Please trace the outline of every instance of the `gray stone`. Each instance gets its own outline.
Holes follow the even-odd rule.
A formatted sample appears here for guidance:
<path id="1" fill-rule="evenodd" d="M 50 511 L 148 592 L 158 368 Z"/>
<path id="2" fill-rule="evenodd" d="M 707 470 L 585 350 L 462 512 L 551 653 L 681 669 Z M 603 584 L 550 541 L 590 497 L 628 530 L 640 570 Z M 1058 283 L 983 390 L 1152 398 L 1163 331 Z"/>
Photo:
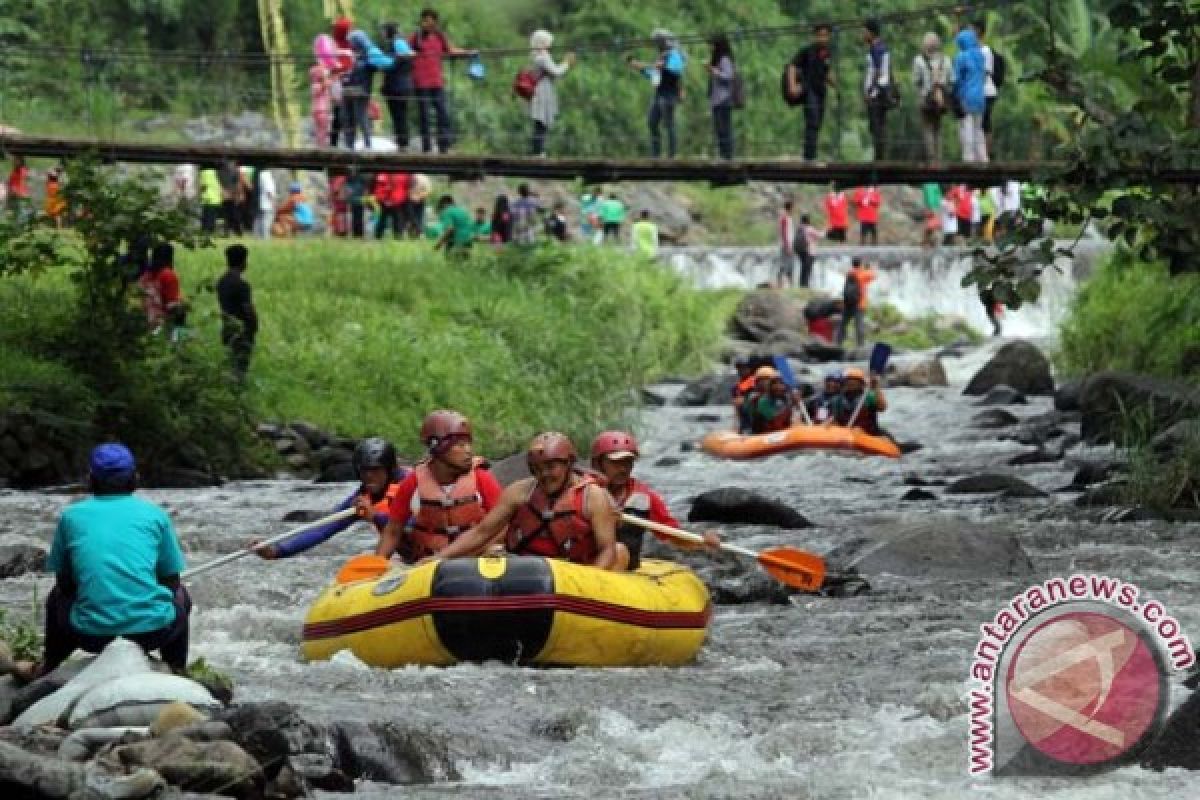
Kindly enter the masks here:
<path id="1" fill-rule="evenodd" d="M 862 529 L 860 536 L 839 545 L 826 555 L 828 562 L 855 568 L 862 575 L 888 574 L 907 577 L 974 579 L 991 582 L 998 576 L 1018 577 L 1032 574 L 1033 564 L 1014 534 L 1006 527 L 964 517 L 936 514 L 923 514 L 918 521 L 901 518 Z"/>
<path id="2" fill-rule="evenodd" d="M 1040 448 L 1022 453 L 1008 460 L 1008 465 L 1015 466 L 1021 466 L 1048 463 L 1053 463 L 1063 459 L 1063 454 L 1060 452 L 1053 452 Z"/>
<path id="3" fill-rule="evenodd" d="M 889 364 L 888 371 L 888 386 L 893 387 L 923 388 L 948 386 L 948 380 L 944 366 L 939 358 L 932 358 L 909 364 Z"/>
<path id="4" fill-rule="evenodd" d="M 0 787 L 6 788 L 6 797 L 52 798 L 65 800 L 85 788 L 85 769 L 82 765 L 32 753 L 7 742 L 0 742 Z"/>
<path id="5" fill-rule="evenodd" d="M 312 455 L 319 468 L 323 469 L 338 463 L 351 463 L 353 458 L 353 453 L 349 450 L 334 446 L 326 446 L 316 450 Z"/>
<path id="6" fill-rule="evenodd" d="M 919 488 L 912 488 L 899 498 L 903 502 L 911 502 L 936 499 L 936 495 L 928 490 Z"/>
<path id="7" fill-rule="evenodd" d="M 1078 466 L 1071 483 L 1073 486 L 1082 488 L 1108 480 L 1113 474 L 1115 466 L 1112 462 L 1082 462 Z"/>
<path id="8" fill-rule="evenodd" d="M 359 477 L 352 464 L 348 462 L 338 462 L 320 470 L 315 480 L 318 483 L 349 482 L 359 481 Z"/>
<path id="9" fill-rule="evenodd" d="M 279 438 L 282 434 L 282 427 L 277 424 L 264 422 L 257 425 L 255 430 L 258 435 L 262 437 L 272 439 Z"/>
<path id="10" fill-rule="evenodd" d="M 676 406 L 695 407 L 709 405 L 724 404 L 730 402 L 733 390 L 737 382 L 737 374 L 722 374 L 720 375 L 709 375 L 691 382 L 678 394 L 674 402 Z"/>
<path id="11" fill-rule="evenodd" d="M 1047 493 L 1012 475 L 996 473 L 984 473 L 966 477 L 953 482 L 946 488 L 946 492 L 950 494 L 1003 493 L 1009 497 L 1047 497 Z"/>
<path id="12" fill-rule="evenodd" d="M 1089 488 L 1075 500 L 1075 505 L 1082 508 L 1103 507 L 1121 505 L 1127 501 L 1129 494 L 1129 488 L 1126 483 L 1119 481 L 1114 481 Z"/>
<path id="13" fill-rule="evenodd" d="M 526 455 L 523 451 L 493 462 L 488 469 L 502 486 L 507 486 L 519 480 L 530 477 Z"/>
<path id="14" fill-rule="evenodd" d="M 655 391 L 645 388 L 641 388 L 639 396 L 641 403 L 646 406 L 655 408 L 667 405 L 667 398 L 661 394 Z"/>
<path id="15" fill-rule="evenodd" d="M 773 332 L 783 330 L 801 331 L 805 328 L 802 308 L 799 302 L 782 292 L 769 289 L 748 292 L 742 299 L 734 313 L 732 324 L 735 332 L 742 338 L 752 341 L 765 342 Z"/>
<path id="16" fill-rule="evenodd" d="M 1170 715 L 1161 733 L 1142 756 L 1141 765 L 1149 769 L 1161 770 L 1171 767 L 1177 767 L 1193 771 L 1200 770 L 1200 749 L 1196 745 L 1200 738 L 1200 692 L 1193 691 L 1179 708 Z"/>
<path id="17" fill-rule="evenodd" d="M 332 437 L 313 424 L 302 421 L 294 421 L 288 426 L 290 430 L 305 440 L 311 450 L 316 450 L 326 446 L 330 443 Z"/>
<path id="18" fill-rule="evenodd" d="M 311 460 L 310 456 L 304 453 L 294 453 L 287 456 L 285 460 L 289 467 L 299 470 L 308 470 L 311 466 Z"/>
<path id="19" fill-rule="evenodd" d="M 761 350 L 771 355 L 801 358 L 807 358 L 810 345 L 814 343 L 813 339 L 806 334 L 788 329 L 780 329 L 772 332 L 761 345 Z"/>
<path id="20" fill-rule="evenodd" d="M 677 467 L 682 463 L 681 459 L 674 457 L 663 457 L 654 462 L 654 467 Z"/>
<path id="21" fill-rule="evenodd" d="M 19 576 L 31 572 L 39 572 L 43 570 L 47 553 L 41 548 L 34 546 L 22 544 L 0 546 L 0 580 Z"/>
<path id="22" fill-rule="evenodd" d="M 265 784 L 263 767 L 243 749 L 231 741 L 198 741 L 175 735 L 168 735 L 162 738 L 119 746 L 102 756 L 103 761 L 120 765 L 124 769 L 141 767 L 154 770 L 167 782 L 186 791 L 205 792 L 218 792 L 236 797 L 261 797 Z"/>
<path id="23" fill-rule="evenodd" d="M 1086 441 L 1119 440 L 1126 429 L 1130 415 L 1144 417 L 1151 433 L 1163 432 L 1182 419 L 1200 418 L 1200 387 L 1186 382 L 1120 372 L 1102 372 L 1091 376 L 1084 381 L 1080 391 L 1081 433 Z"/>
<path id="24" fill-rule="evenodd" d="M 1076 380 L 1070 380 L 1059 385 L 1056 389 L 1054 395 L 1054 406 L 1057 411 L 1080 411 L 1080 405 L 1079 404 L 1082 381 Z"/>
<path id="25" fill-rule="evenodd" d="M 1026 396 L 1017 390 L 1005 385 L 998 385 L 989 390 L 977 404 L 983 406 L 1022 405 L 1029 403 Z"/>
<path id="26" fill-rule="evenodd" d="M 983 429 L 996 429 L 1013 426 L 1019 424 L 1019 418 L 1004 409 L 994 408 L 977 413 L 971 418 L 972 427 Z"/>
<path id="27" fill-rule="evenodd" d="M 274 445 L 276 452 L 283 456 L 297 452 L 296 439 L 285 436 L 275 440 Z"/>
<path id="28" fill-rule="evenodd" d="M 706 492 L 695 498 L 688 516 L 688 521 L 707 521 L 732 524 L 761 525 L 770 525 L 788 529 L 798 529 L 811 527 L 811 522 L 798 512 L 782 503 L 749 490 L 738 488 L 722 488 Z"/>
<path id="29" fill-rule="evenodd" d="M 1038 348 L 1027 342 L 1018 340 L 1005 344 L 996 353 L 972 378 L 964 390 L 965 395 L 984 395 L 991 389 L 1002 384 L 1029 395 L 1051 395 L 1055 388 L 1048 359 Z"/>
<path id="30" fill-rule="evenodd" d="M 294 452 L 306 454 L 310 454 L 314 448 L 310 444 L 306 436 L 302 433 L 295 430 L 290 426 L 284 431 L 293 442 Z"/>

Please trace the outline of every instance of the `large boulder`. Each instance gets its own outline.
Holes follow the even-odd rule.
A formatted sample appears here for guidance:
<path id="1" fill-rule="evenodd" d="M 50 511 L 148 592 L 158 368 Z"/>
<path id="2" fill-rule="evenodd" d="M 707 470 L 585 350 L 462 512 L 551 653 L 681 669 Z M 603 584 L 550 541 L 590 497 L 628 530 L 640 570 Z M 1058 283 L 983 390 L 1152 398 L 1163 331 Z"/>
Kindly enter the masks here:
<path id="1" fill-rule="evenodd" d="M 168 783 L 186 791 L 219 793 L 239 798 L 262 798 L 265 784 L 263 770 L 259 763 L 235 743 L 228 741 L 199 742 L 177 735 L 169 735 L 163 738 L 119 746 L 102 757 L 105 761 L 119 764 L 123 769 L 146 768 L 158 773 Z"/>
<path id="2" fill-rule="evenodd" d="M 908 364 L 888 364 L 888 385 L 893 387 L 926 388 L 948 386 L 948 379 L 944 366 L 939 358 L 935 357 Z"/>
<path id="3" fill-rule="evenodd" d="M 765 342 L 773 332 L 781 330 L 801 330 L 805 329 L 802 305 L 787 294 L 775 290 L 763 289 L 747 293 L 742 299 L 734 313 L 732 322 L 735 333 L 742 338 L 752 341 Z"/>
<path id="4" fill-rule="evenodd" d="M 1028 498 L 1048 497 L 1047 493 L 1014 476 L 1000 473 L 982 473 L 957 480 L 946 487 L 946 493 L 952 494 L 1002 493 L 1005 497 Z"/>
<path id="5" fill-rule="evenodd" d="M 1057 411 L 1080 411 L 1080 393 L 1082 386 L 1082 380 L 1070 380 L 1058 385 L 1054 394 L 1054 406 Z"/>
<path id="6" fill-rule="evenodd" d="M 1147 425 L 1151 433 L 1161 432 L 1180 420 L 1200 417 L 1200 387 L 1181 381 L 1121 372 L 1110 371 L 1098 373 L 1087 378 L 1081 387 L 1079 401 L 1082 414 L 1081 433 L 1087 441 L 1120 439 L 1131 418 Z"/>
<path id="7" fill-rule="evenodd" d="M 738 488 L 721 488 L 703 493 L 695 499 L 688 516 L 689 522 L 706 521 L 730 524 L 769 525 L 789 529 L 811 528 L 811 523 L 803 515 L 782 503 L 749 490 Z"/>
<path id="8" fill-rule="evenodd" d="M 959 516 L 923 513 L 918 521 L 900 518 L 860 529 L 859 535 L 840 544 L 826 556 L 829 563 L 852 568 L 864 575 L 888 574 L 907 577 L 994 580 L 997 576 L 1018 577 L 1032 574 L 1033 568 L 1029 557 L 1009 528 Z"/>
<path id="9" fill-rule="evenodd" d="M 1141 761 L 1143 767 L 1160 770 L 1170 767 L 1177 767 L 1193 771 L 1200 770 L 1200 749 L 1195 745 L 1200 739 L 1200 691 L 1193 691 L 1179 708 L 1171 714 L 1158 738 L 1153 742 L 1144 754 Z"/>
<path id="10" fill-rule="evenodd" d="M 691 382 L 676 396 L 675 405 L 690 407 L 730 403 L 733 390 L 737 383 L 737 376 L 733 373 L 709 375 Z"/>
<path id="11" fill-rule="evenodd" d="M 36 546 L 21 544 L 0 546 L 0 579 L 16 577 L 31 572 L 39 572 L 45 567 L 46 551 Z"/>
<path id="12" fill-rule="evenodd" d="M 964 390 L 965 395 L 983 395 L 996 386 L 1006 385 L 1027 395 L 1052 395 L 1055 389 L 1049 361 L 1039 349 L 1030 343 L 1018 340 L 1005 344 L 996 353 L 972 378 Z"/>
<path id="13" fill-rule="evenodd" d="M 339 733 L 325 726 L 308 722 L 289 704 L 278 702 L 242 705 L 223 712 L 217 717 L 231 728 L 233 741 L 260 764 L 267 780 L 275 780 L 284 767 L 289 767 L 312 786 L 332 791 L 343 790 L 352 785 L 351 778 L 342 771 L 337 755 Z"/>
<path id="14" fill-rule="evenodd" d="M 780 329 L 771 333 L 761 345 L 760 350 L 768 354 L 803 359 L 808 359 L 808 346 L 815 341 L 806 334 L 791 329 Z"/>
<path id="15" fill-rule="evenodd" d="M 1029 403 L 1024 394 L 1009 386 L 1001 384 L 990 389 L 977 404 L 983 406 L 1022 405 Z"/>

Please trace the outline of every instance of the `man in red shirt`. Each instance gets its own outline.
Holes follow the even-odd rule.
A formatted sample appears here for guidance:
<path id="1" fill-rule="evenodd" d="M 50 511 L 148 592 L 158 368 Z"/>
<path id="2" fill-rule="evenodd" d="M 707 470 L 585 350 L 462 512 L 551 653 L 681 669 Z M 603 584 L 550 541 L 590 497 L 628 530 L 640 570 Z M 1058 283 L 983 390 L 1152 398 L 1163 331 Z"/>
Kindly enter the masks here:
<path id="1" fill-rule="evenodd" d="M 834 188 L 825 196 L 824 205 L 828 226 L 826 237 L 830 242 L 845 242 L 849 223 L 848 199 L 843 191 Z"/>
<path id="2" fill-rule="evenodd" d="M 972 224 L 973 211 L 972 204 L 972 191 L 965 185 L 959 184 L 952 188 L 949 195 L 953 202 L 958 225 L 960 240 L 966 244 L 971 238 L 973 225 Z"/>
<path id="3" fill-rule="evenodd" d="M 28 210 L 31 194 L 28 177 L 30 172 L 22 155 L 13 157 L 13 166 L 6 181 L 8 210 L 15 217 L 22 217 Z"/>
<path id="4" fill-rule="evenodd" d="M 395 239 L 402 238 L 407 224 L 403 214 L 407 208 L 410 176 L 404 173 L 379 173 L 376 177 L 374 195 L 381 209 L 375 229 L 375 238 L 382 239 L 387 230 L 390 221 Z"/>
<path id="5" fill-rule="evenodd" d="M 869 236 L 872 245 L 878 245 L 877 227 L 881 202 L 881 195 L 877 186 L 869 186 L 856 189 L 853 195 L 853 203 L 855 210 L 855 214 L 860 223 L 860 244 L 866 245 Z"/>
<path id="6" fill-rule="evenodd" d="M 153 332 L 157 333 L 165 322 L 169 322 L 172 339 L 176 338 L 176 331 L 186 323 L 186 307 L 182 298 L 178 276 L 173 267 L 174 247 L 168 243 L 161 243 L 154 246 L 148 270 L 139 277 L 138 284 L 143 294 L 143 305 L 149 326 Z"/>
<path id="7" fill-rule="evenodd" d="M 477 51 L 466 50 L 453 46 L 439 28 L 439 16 L 436 10 L 426 8 L 420 14 L 420 28 L 410 39 L 409 43 L 415 53 L 412 69 L 412 78 L 417 100 L 419 123 L 423 152 L 433 152 L 430 131 L 430 105 L 436 117 L 438 146 L 441 153 L 448 152 L 454 140 L 445 98 L 442 59 L 447 56 L 475 55 Z"/>
<path id="8" fill-rule="evenodd" d="M 423 422 L 420 435 L 428 450 L 428 458 L 417 465 L 396 489 L 389 510 L 389 522 L 381 534 L 376 554 L 388 559 L 396 551 L 410 564 L 439 553 L 468 530 L 477 526 L 488 512 L 497 505 L 503 489 L 495 478 L 485 467 L 483 460 L 474 456 L 471 425 L 466 417 L 456 411 L 440 410 L 429 414 Z"/>

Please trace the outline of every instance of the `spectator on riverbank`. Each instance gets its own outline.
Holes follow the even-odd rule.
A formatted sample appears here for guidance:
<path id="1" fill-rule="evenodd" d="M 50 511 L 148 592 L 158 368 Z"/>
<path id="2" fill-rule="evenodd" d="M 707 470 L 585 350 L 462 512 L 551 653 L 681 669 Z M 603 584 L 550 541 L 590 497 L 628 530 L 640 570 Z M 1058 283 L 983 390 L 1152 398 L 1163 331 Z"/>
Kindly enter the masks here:
<path id="1" fill-rule="evenodd" d="M 875 161 L 886 159 L 887 143 L 886 131 L 887 117 L 890 106 L 889 99 L 894 88 L 891 84 L 892 78 L 890 52 L 881 35 L 881 22 L 876 19 L 868 19 L 864 25 L 864 41 L 867 47 L 866 62 L 863 89 L 870 133 L 872 138 Z"/>
<path id="2" fill-rule="evenodd" d="M 963 162 L 984 163 L 988 161 L 987 147 L 983 129 L 983 116 L 986 110 L 985 82 L 986 73 L 983 55 L 974 32 L 969 28 L 963 28 L 954 39 L 959 50 L 954 59 L 955 92 L 964 114 L 960 121 L 960 142 Z"/>
<path id="3" fill-rule="evenodd" d="M 599 244 L 602 236 L 602 227 L 599 215 L 599 210 L 602 197 L 602 193 L 598 188 L 595 193 L 587 192 L 582 195 L 580 205 L 580 222 L 581 234 L 584 241 L 593 244 Z"/>
<path id="4" fill-rule="evenodd" d="M 395 239 L 403 238 L 406 225 L 403 218 L 407 205 L 410 176 L 404 173 L 390 173 L 382 172 L 377 175 L 375 180 L 374 195 L 380 209 L 374 230 L 375 238 L 382 239 L 390 223 Z"/>
<path id="5" fill-rule="evenodd" d="M 631 232 L 631 243 L 635 252 L 652 260 L 657 257 L 659 242 L 659 233 L 658 228 L 651 218 L 650 210 L 642 209 L 639 215 L 639 219 L 633 224 Z"/>
<path id="6" fill-rule="evenodd" d="M 492 226 L 487 213 L 487 209 L 483 207 L 477 207 L 475 210 L 474 223 L 475 241 L 487 243 L 491 241 Z"/>
<path id="7" fill-rule="evenodd" d="M 209 167 L 200 170 L 199 175 L 201 210 L 201 228 L 203 232 L 210 235 L 215 234 L 217 220 L 221 212 L 223 192 L 219 176 L 216 169 Z"/>
<path id="8" fill-rule="evenodd" d="M 784 202 L 782 210 L 777 223 L 777 232 L 779 256 L 776 278 L 776 287 L 781 288 L 786 288 L 791 285 L 794 279 L 797 238 L 796 224 L 793 215 L 794 202 L 789 199 Z"/>
<path id="9" fill-rule="evenodd" d="M 248 265 L 248 250 L 244 245 L 236 244 L 225 248 L 227 270 L 217 282 L 216 292 L 222 320 L 221 343 L 229 349 L 234 372 L 238 380 L 244 382 L 254 347 L 259 325 L 258 315 L 252 297 L 251 286 L 243 277 Z"/>
<path id="10" fill-rule="evenodd" d="M 798 248 L 797 256 L 800 263 L 800 274 L 797 286 L 804 288 L 809 288 L 815 263 L 815 257 L 817 246 L 823 234 L 812 224 L 809 216 L 805 214 L 800 217 L 796 233 Z"/>
<path id="11" fill-rule="evenodd" d="M 228 160 L 218 169 L 218 176 L 220 184 L 223 216 L 226 228 L 226 236 L 243 236 L 243 231 L 241 220 L 241 205 L 244 199 L 244 187 L 240 170 L 235 162 Z"/>
<path id="12" fill-rule="evenodd" d="M 531 245 L 536 244 L 538 236 L 539 219 L 541 208 L 537 200 L 537 196 L 527 184 L 523 183 L 518 186 L 518 197 L 512 207 L 512 242 L 523 245 Z"/>
<path id="13" fill-rule="evenodd" d="M 922 192 L 922 198 L 925 216 L 923 227 L 922 246 L 927 247 L 935 247 L 938 241 L 938 233 L 941 229 L 941 219 L 943 195 L 940 185 L 935 182 L 928 182 L 923 185 Z"/>
<path id="14" fill-rule="evenodd" d="M 562 63 L 555 63 L 549 51 L 553 43 L 553 35 L 546 30 L 537 30 L 530 36 L 531 59 L 532 67 L 537 79 L 529 111 L 533 126 L 531 145 L 531 154 L 535 156 L 546 156 L 546 140 L 559 111 L 556 81 L 567 73 L 576 60 L 574 53 L 567 53 Z"/>
<path id="15" fill-rule="evenodd" d="M 838 346 L 843 345 L 851 319 L 854 323 L 856 346 L 863 347 L 865 343 L 865 321 L 868 305 L 868 286 L 876 277 L 876 272 L 868 265 L 864 265 L 859 257 L 853 257 L 851 268 L 846 275 L 843 290 L 843 303 L 842 316 L 838 330 L 837 341 Z"/>
<path id="16" fill-rule="evenodd" d="M 973 204 L 970 190 L 966 185 L 957 184 L 950 191 L 949 196 L 954 206 L 954 212 L 956 219 L 956 229 L 963 245 L 969 242 L 973 232 L 972 222 Z"/>
<path id="17" fill-rule="evenodd" d="M 31 192 L 29 181 L 29 169 L 23 156 L 18 155 L 13 157 L 13 165 L 6 180 L 7 206 L 9 213 L 17 219 L 22 219 L 30 212 Z"/>
<path id="18" fill-rule="evenodd" d="M 186 313 L 181 294 L 179 279 L 173 265 L 174 259 L 174 248 L 168 243 L 159 243 L 152 248 L 148 268 L 138 277 L 138 287 L 142 295 L 142 303 L 149 330 L 153 333 L 157 333 L 169 322 L 172 330 L 183 326 L 186 319 Z"/>
<path id="19" fill-rule="evenodd" d="M 830 45 L 831 27 L 827 24 L 818 24 L 814 29 L 812 43 L 797 53 L 787 68 L 788 95 L 795 98 L 802 98 L 805 121 L 804 136 L 804 160 L 813 161 L 817 158 L 819 134 L 826 108 L 827 88 L 836 86 L 831 69 L 831 54 Z"/>
<path id="20" fill-rule="evenodd" d="M 507 244 L 512 241 L 513 231 L 512 216 L 507 195 L 501 194 L 496 197 L 493 208 L 490 226 L 490 241 L 495 244 Z"/>
<path id="21" fill-rule="evenodd" d="M 878 244 L 878 222 L 882 199 L 881 194 L 877 186 L 872 185 L 867 187 L 858 187 L 853 194 L 852 199 L 855 215 L 860 225 L 860 244 L 866 245 L 868 238 L 873 246 Z"/>
<path id="22" fill-rule="evenodd" d="M 943 52 L 940 38 L 934 32 L 928 32 L 924 36 L 920 53 L 914 58 L 912 72 L 918 105 L 923 141 L 925 162 L 935 166 L 941 165 L 941 135 L 942 121 L 948 107 L 951 73 L 950 61 Z"/>
<path id="23" fill-rule="evenodd" d="M 410 238 L 419 239 L 424 235 L 426 202 L 432 190 L 432 182 L 426 174 L 414 173 L 411 178 L 408 198 L 408 212 L 406 216 L 408 221 Z"/>
<path id="24" fill-rule="evenodd" d="M 662 155 L 662 145 L 660 128 L 665 127 L 667 142 L 666 153 L 668 158 L 675 158 L 677 150 L 677 140 L 675 118 L 676 108 L 683 98 L 683 72 L 687 61 L 671 32 L 661 28 L 653 30 L 651 37 L 659 51 L 656 61 L 649 65 L 631 57 L 628 64 L 651 81 L 655 88 L 647 118 L 650 135 L 650 154 L 654 159 Z"/>
<path id="25" fill-rule="evenodd" d="M 258 215 L 255 222 L 255 231 L 260 238 L 269 239 L 274 220 L 277 197 L 276 183 L 269 169 L 263 168 L 258 171 Z"/>
<path id="26" fill-rule="evenodd" d="M 843 190 L 836 188 L 832 188 L 823 201 L 827 224 L 826 237 L 830 242 L 846 243 L 849 224 L 849 200 Z"/>
<path id="27" fill-rule="evenodd" d="M 62 194 L 62 167 L 54 167 L 47 172 L 45 180 L 45 191 L 43 201 L 43 212 L 55 228 L 61 228 L 64 224 L 66 208 L 65 200 Z"/>
<path id="28" fill-rule="evenodd" d="M 726 160 L 733 160 L 735 139 L 733 121 L 735 81 L 737 67 L 728 37 L 724 33 L 711 38 L 712 49 L 709 66 L 709 89 L 708 96 L 710 109 L 713 119 L 716 148 L 719 157 Z"/>
<path id="29" fill-rule="evenodd" d="M 565 211 L 565 205 L 560 201 L 554 204 L 551 214 L 546 218 L 545 225 L 545 231 L 547 236 L 556 241 L 563 243 L 567 242 L 570 237 L 568 224 Z"/>
<path id="30" fill-rule="evenodd" d="M 466 210 L 455 203 L 451 195 L 443 195 L 438 202 L 437 209 L 442 233 L 434 246 L 435 250 L 445 249 L 447 256 L 464 257 L 468 255 L 475 238 L 474 223 Z"/>
<path id="31" fill-rule="evenodd" d="M 956 214 L 955 193 L 955 188 L 953 187 L 942 196 L 941 213 L 942 246 L 951 247 L 957 244 L 958 226 L 958 219 Z"/>
<path id="32" fill-rule="evenodd" d="M 447 56 L 475 55 L 477 51 L 467 50 L 454 46 L 441 31 L 438 11 L 427 7 L 421 12 L 419 29 L 409 38 L 409 44 L 415 53 L 413 60 L 413 85 L 417 97 L 418 119 L 423 152 L 432 152 L 433 147 L 431 135 L 431 113 L 436 119 L 438 149 L 442 153 L 448 153 L 453 143 L 452 124 L 446 102 L 442 61 Z"/>
<path id="33" fill-rule="evenodd" d="M 413 74 L 414 52 L 407 39 L 400 35 L 398 25 L 389 22 L 382 25 L 382 40 L 384 53 L 393 60 L 392 66 L 384 70 L 381 91 L 386 103 L 392 124 L 396 148 L 401 152 L 407 150 L 410 139 L 407 111 L 410 98 L 414 97 Z"/>
<path id="34" fill-rule="evenodd" d="M 600 204 L 599 213 L 603 228 L 603 241 L 608 242 L 619 242 L 621 237 L 621 230 L 626 214 L 625 206 L 615 193 L 610 193 L 607 199 Z"/>

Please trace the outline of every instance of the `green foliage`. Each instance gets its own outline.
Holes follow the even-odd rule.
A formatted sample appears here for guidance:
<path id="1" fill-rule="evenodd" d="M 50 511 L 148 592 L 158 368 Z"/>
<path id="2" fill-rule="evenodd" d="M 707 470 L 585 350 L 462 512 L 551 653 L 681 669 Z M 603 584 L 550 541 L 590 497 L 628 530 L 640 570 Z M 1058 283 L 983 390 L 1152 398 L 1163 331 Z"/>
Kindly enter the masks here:
<path id="1" fill-rule="evenodd" d="M 1169 377 L 1181 375 L 1189 352 L 1200 347 L 1200 275 L 1189 275 L 1172 278 L 1163 263 L 1138 264 L 1129 252 L 1119 252 L 1102 264 L 1074 298 L 1071 311 L 1061 330 L 1059 364 L 1067 374 L 1084 375 L 1107 369 L 1127 370 Z"/>
<path id="2" fill-rule="evenodd" d="M 948 320 L 944 317 L 932 314 L 910 319 L 903 316 L 900 311 L 889 303 L 870 305 L 867 315 L 868 328 L 871 332 L 871 338 L 887 342 L 894 347 L 908 351 L 923 350 L 948 345 L 965 339 L 974 343 L 981 341 L 983 337 L 964 320 Z"/>
<path id="3" fill-rule="evenodd" d="M 7 643 L 11 650 L 14 660 L 21 661 L 35 661 L 41 657 L 42 649 L 42 632 L 35 619 L 21 618 L 10 618 L 10 610 L 6 608 L 0 608 L 0 641 Z M 35 613 L 37 609 L 36 595 L 32 605 Z"/>
<path id="4" fill-rule="evenodd" d="M 199 657 L 186 667 L 185 676 L 208 687 L 220 687 L 230 691 L 234 688 L 232 678 L 207 662 L 204 657 Z"/>
<path id="5" fill-rule="evenodd" d="M 302 241 L 254 245 L 248 273 L 262 325 L 250 373 L 248 395 L 262 416 L 284 420 L 302 419 L 347 435 L 385 434 L 410 453 L 420 452 L 416 434 L 422 417 L 432 408 L 456 407 L 472 417 L 483 451 L 492 454 L 515 451 L 539 430 L 560 429 L 583 440 L 604 426 L 621 422 L 634 388 L 661 376 L 706 368 L 736 298 L 693 291 L 667 269 L 606 248 L 477 249 L 467 261 L 446 260 L 423 244 Z M 208 289 L 222 268 L 216 257 L 202 251 L 183 258 L 181 272 L 200 313 L 196 313 L 196 338 L 215 340 L 219 324 Z"/>

